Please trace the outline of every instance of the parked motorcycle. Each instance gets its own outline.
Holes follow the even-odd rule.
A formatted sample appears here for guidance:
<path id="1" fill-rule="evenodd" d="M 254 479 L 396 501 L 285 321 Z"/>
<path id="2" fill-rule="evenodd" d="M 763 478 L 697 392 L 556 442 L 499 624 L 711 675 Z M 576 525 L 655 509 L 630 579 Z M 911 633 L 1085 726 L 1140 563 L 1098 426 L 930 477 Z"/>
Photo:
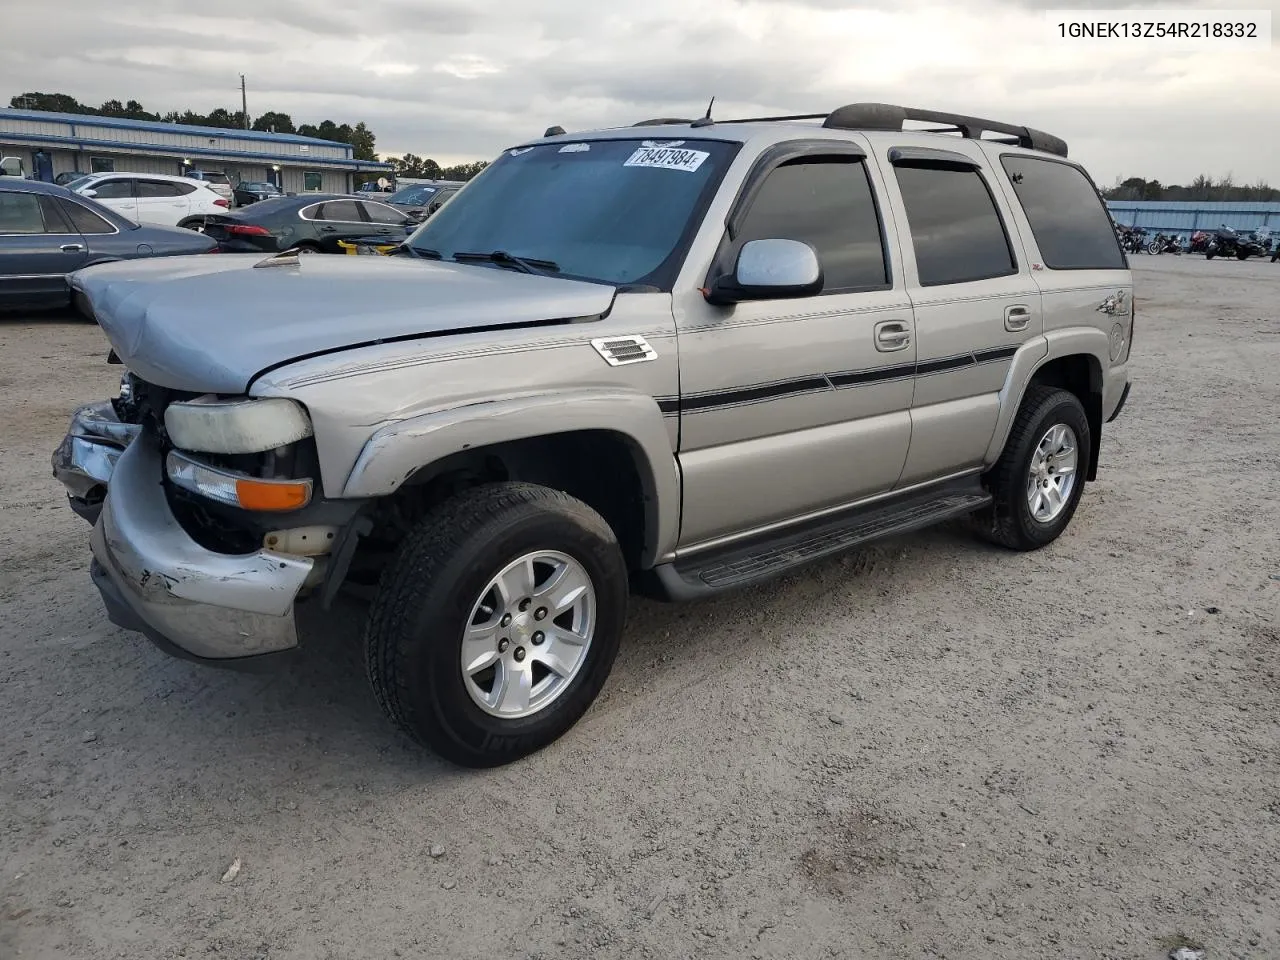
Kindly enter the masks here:
<path id="1" fill-rule="evenodd" d="M 1206 254 L 1209 243 L 1212 239 L 1212 235 L 1205 231 L 1196 230 L 1191 236 L 1189 244 L 1186 252 Z"/>
<path id="2" fill-rule="evenodd" d="M 1142 252 L 1147 244 L 1147 229 L 1138 227 L 1121 228 L 1120 238 L 1122 249 L 1128 253 L 1135 253 Z"/>
<path id="3" fill-rule="evenodd" d="M 1157 255 L 1163 253 L 1172 253 L 1176 255 L 1182 255 L 1182 245 L 1180 239 L 1175 235 L 1166 235 L 1162 233 L 1157 233 L 1154 239 L 1147 244 L 1147 252 L 1152 255 Z"/>
<path id="4" fill-rule="evenodd" d="M 1228 257 L 1233 256 L 1242 261 L 1246 260 L 1251 256 L 1264 256 L 1265 251 L 1261 244 L 1256 241 L 1240 235 L 1230 227 L 1223 226 L 1215 231 L 1205 250 L 1206 259 L 1212 259 L 1216 256 Z"/>

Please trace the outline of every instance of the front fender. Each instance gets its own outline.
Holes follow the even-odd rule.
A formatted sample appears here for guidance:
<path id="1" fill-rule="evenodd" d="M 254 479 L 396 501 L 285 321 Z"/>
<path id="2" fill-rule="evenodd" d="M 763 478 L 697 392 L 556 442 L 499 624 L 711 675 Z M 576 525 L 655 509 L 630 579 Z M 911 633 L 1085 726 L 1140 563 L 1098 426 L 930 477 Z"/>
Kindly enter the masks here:
<path id="1" fill-rule="evenodd" d="M 343 498 L 369 498 L 390 495 L 422 468 L 452 454 L 508 442 L 586 430 L 606 431 L 623 436 L 630 443 L 647 500 L 645 566 L 652 564 L 673 551 L 679 531 L 680 481 L 668 431 L 655 398 L 644 394 L 618 390 L 580 389 L 502 400 L 480 402 L 397 421 L 381 428 L 366 441 L 349 474 L 342 493 Z"/>

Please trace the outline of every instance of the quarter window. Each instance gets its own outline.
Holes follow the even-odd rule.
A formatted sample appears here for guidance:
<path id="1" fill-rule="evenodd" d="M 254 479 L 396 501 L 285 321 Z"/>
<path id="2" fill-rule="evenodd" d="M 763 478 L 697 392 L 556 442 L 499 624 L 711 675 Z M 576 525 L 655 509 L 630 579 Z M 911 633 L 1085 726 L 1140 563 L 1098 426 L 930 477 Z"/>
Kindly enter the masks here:
<path id="1" fill-rule="evenodd" d="M 790 239 L 808 243 L 816 251 L 824 272 L 823 293 L 884 288 L 888 286 L 888 274 L 878 213 L 865 165 L 860 159 L 832 156 L 787 163 L 770 172 L 753 199 L 734 244 L 733 257 L 747 241 L 762 239 Z"/>
<path id="2" fill-rule="evenodd" d="M 919 281 L 922 287 L 973 281 L 1011 275 L 1017 271 L 1016 261 L 1004 226 L 988 186 L 978 170 L 969 167 L 924 163 L 898 163 L 894 168 L 906 211 L 914 249 Z"/>
<path id="3" fill-rule="evenodd" d="M 308 171 L 303 173 L 303 183 L 304 191 L 319 192 L 322 188 L 323 183 L 322 174 L 318 172 Z"/>
<path id="4" fill-rule="evenodd" d="M 1019 155 L 1002 157 L 1002 163 L 1029 222 L 1044 265 L 1052 269 L 1126 269 L 1126 264 L 1108 213 L 1091 182 L 1080 169 L 1071 164 Z"/>
<path id="5" fill-rule="evenodd" d="M 46 232 L 38 195 L 29 193 L 0 192 L 0 235 L 19 235 L 40 234 Z"/>
<path id="6" fill-rule="evenodd" d="M 82 234 L 108 234 L 116 231 L 111 224 L 94 212 L 80 204 L 63 198 L 61 202 L 64 211 L 78 232 Z"/>

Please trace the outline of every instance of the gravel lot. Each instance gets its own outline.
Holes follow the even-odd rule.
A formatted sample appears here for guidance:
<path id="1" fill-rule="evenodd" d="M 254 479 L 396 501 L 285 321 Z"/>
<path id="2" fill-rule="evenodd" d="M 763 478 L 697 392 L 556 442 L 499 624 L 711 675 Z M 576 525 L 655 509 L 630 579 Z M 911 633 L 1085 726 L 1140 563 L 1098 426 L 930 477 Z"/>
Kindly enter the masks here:
<path id="1" fill-rule="evenodd" d="M 0 321 L 0 436 L 0 958 L 257 958 L 528 957 L 1161 958 L 1179 944 L 1204 944 L 1211 959 L 1280 957 L 1280 478 L 1280 265 L 1139 256 L 1133 393 L 1123 417 L 1104 432 L 1101 471 L 1064 539 L 1034 556 L 997 552 L 952 527 L 888 543 L 782 582 L 776 590 L 678 608 L 639 602 L 605 695 L 567 738 L 532 759 L 493 772 L 457 772 L 424 754 L 390 729 L 367 691 L 356 646 L 358 606 L 316 624 L 306 657 L 290 673 L 251 677 L 179 663 L 107 623 L 87 574 L 87 526 L 66 508 L 48 462 L 74 405 L 113 393 L 119 378 L 98 328 L 66 318 Z"/>

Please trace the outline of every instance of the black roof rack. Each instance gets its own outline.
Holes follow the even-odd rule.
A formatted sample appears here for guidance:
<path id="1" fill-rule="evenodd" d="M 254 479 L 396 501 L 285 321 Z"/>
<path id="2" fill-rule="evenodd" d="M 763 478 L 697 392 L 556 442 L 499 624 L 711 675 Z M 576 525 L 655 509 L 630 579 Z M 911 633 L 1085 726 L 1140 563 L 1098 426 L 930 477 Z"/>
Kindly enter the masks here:
<path id="1" fill-rule="evenodd" d="M 688 125 L 693 123 L 692 119 L 668 118 L 657 118 L 643 121 L 633 124 L 633 127 L 661 125 Z"/>
<path id="2" fill-rule="evenodd" d="M 1025 148 L 1049 152 L 1063 157 L 1067 157 L 1067 143 L 1060 138 L 1029 127 L 951 113 L 879 103 L 857 103 L 839 107 L 824 118 L 823 127 L 831 129 L 903 130 L 907 120 L 939 124 L 940 128 L 928 132 L 959 132 L 964 138 L 981 139 L 984 133 L 1006 134 L 1009 139 L 1000 138 L 1002 142 L 1014 143 Z"/>

